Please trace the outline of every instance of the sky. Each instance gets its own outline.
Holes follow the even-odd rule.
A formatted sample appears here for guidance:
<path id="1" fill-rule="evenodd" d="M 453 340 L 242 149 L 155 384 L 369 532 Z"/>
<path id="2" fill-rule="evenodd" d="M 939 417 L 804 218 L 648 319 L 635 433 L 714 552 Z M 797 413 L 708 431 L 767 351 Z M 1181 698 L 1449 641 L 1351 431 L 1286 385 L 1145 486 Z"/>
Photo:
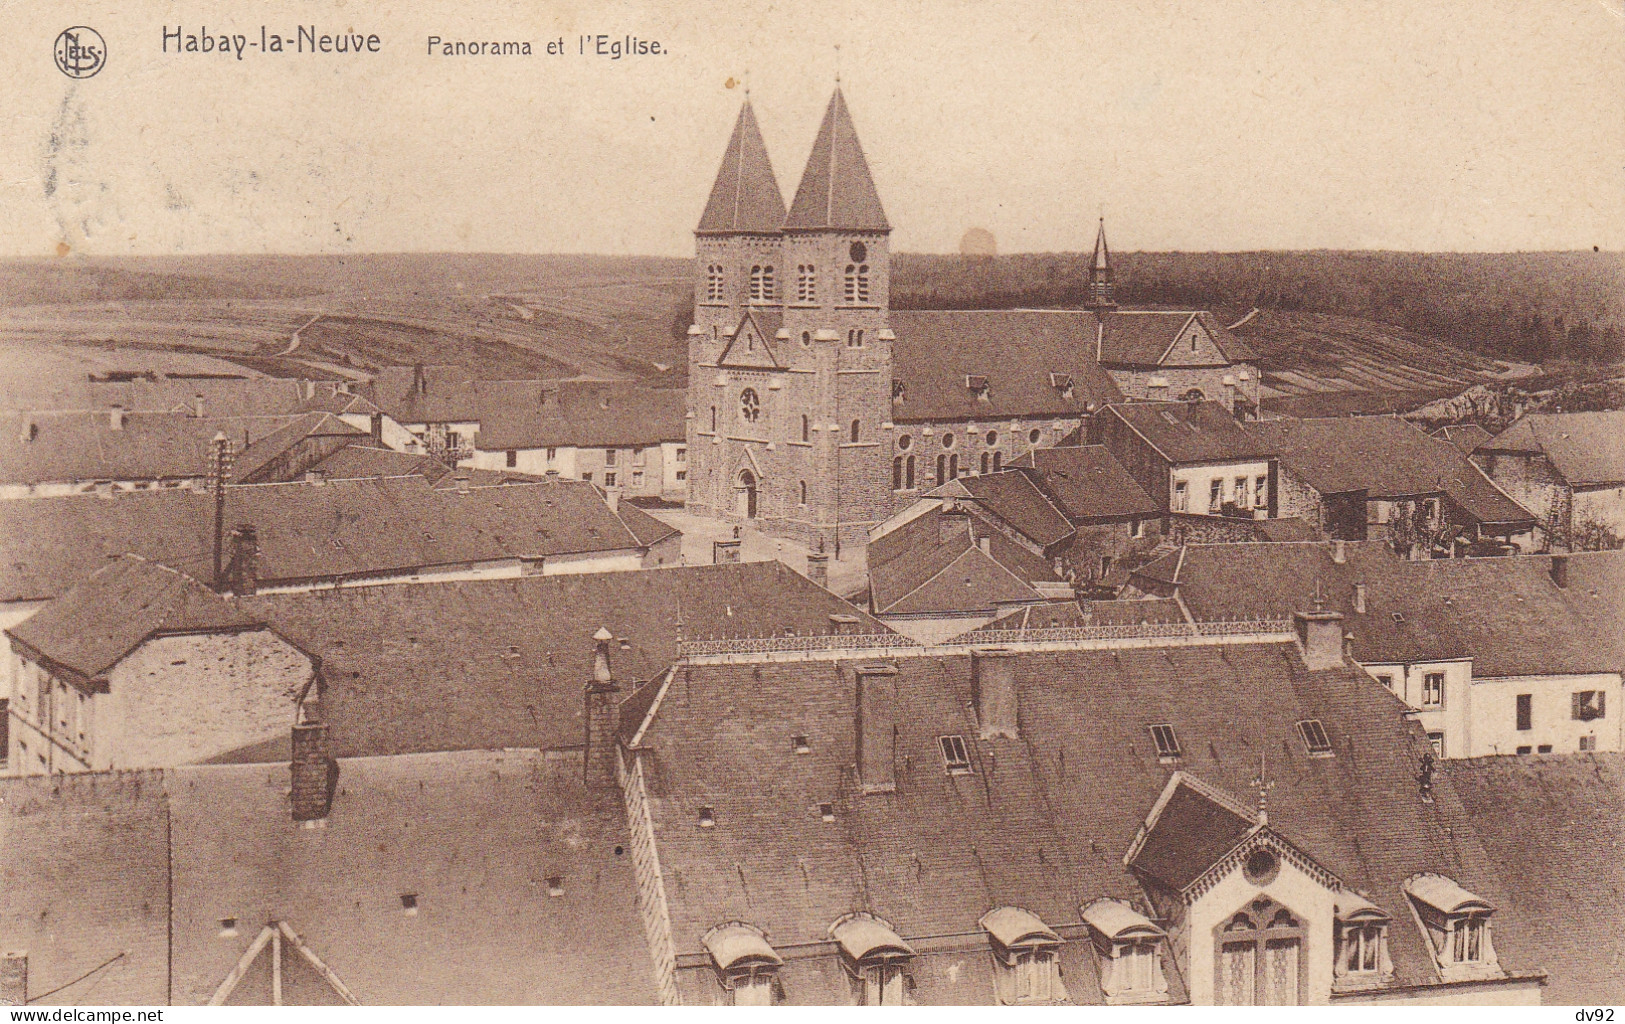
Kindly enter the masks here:
<path id="1" fill-rule="evenodd" d="M 460 250 L 685 255 L 747 86 L 788 203 L 838 74 L 894 230 L 893 250 L 951 253 L 969 228 L 990 230 L 1001 252 L 1087 250 L 1102 211 L 1118 250 L 1381 249 L 1485 251 L 1625 248 L 1625 0 L 1349 2 L 935 2 L 527 3 L 374 2 L 0 3 L 0 256 Z M 297 26 L 380 36 L 378 53 L 307 54 L 164 53 L 163 32 L 294 36 Z M 52 43 L 71 24 L 93 26 L 106 42 L 106 63 L 94 77 L 73 80 L 56 68 Z M 427 38 L 531 42 L 531 57 L 429 56 Z M 616 59 L 574 53 L 582 34 L 657 40 L 665 53 Z M 548 40 L 564 40 L 568 55 L 546 55 Z"/>

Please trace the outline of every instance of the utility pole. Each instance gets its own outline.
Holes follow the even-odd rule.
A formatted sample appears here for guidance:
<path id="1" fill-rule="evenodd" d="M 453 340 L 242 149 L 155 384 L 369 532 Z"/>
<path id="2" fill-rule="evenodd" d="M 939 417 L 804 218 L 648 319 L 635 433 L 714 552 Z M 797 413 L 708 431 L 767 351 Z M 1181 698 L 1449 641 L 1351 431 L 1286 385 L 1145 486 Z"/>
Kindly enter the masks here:
<path id="1" fill-rule="evenodd" d="M 212 584 L 217 593 L 225 590 L 225 581 L 223 577 L 223 532 L 225 505 L 225 488 L 230 476 L 232 465 L 232 450 L 230 441 L 223 431 L 219 431 L 212 440 L 209 481 L 214 497 L 213 562 Z"/>

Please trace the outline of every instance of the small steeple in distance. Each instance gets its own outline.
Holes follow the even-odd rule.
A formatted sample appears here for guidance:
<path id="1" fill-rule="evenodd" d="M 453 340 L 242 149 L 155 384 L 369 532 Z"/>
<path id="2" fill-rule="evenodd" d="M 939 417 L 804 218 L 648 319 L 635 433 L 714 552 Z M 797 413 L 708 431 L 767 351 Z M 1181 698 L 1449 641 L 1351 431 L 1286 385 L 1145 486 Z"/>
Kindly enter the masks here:
<path id="1" fill-rule="evenodd" d="M 782 222 L 785 230 L 809 230 L 875 232 L 889 232 L 890 228 L 842 93 L 838 85 L 828 106 L 787 218 Z"/>
<path id="2" fill-rule="evenodd" d="M 1113 294 L 1113 276 L 1102 214 L 1099 223 L 1093 252 L 1090 263 L 1085 309 L 1108 310 L 1116 307 Z"/>
<path id="3" fill-rule="evenodd" d="M 785 218 L 784 202 L 750 102 L 747 97 L 741 108 L 729 143 L 703 215 L 696 230 L 700 234 L 777 234 Z"/>

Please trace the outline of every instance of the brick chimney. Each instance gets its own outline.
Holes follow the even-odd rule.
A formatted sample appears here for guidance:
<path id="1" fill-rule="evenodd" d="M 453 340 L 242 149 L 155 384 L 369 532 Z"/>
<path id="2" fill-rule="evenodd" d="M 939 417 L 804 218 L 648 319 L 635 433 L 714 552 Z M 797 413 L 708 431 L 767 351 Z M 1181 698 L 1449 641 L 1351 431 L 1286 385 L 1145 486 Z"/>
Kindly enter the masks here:
<path id="1" fill-rule="evenodd" d="M 24 950 L 11 950 L 0 954 L 0 1006 L 25 1006 L 27 1001 L 29 953 Z"/>
<path id="2" fill-rule="evenodd" d="M 371 439 L 376 443 L 382 444 L 383 422 L 383 412 L 373 412 L 370 418 L 369 431 Z"/>
<path id="3" fill-rule="evenodd" d="M 618 486 L 605 487 L 604 495 L 606 503 L 612 513 L 618 514 L 619 506 L 622 494 L 622 489 Z"/>
<path id="4" fill-rule="evenodd" d="M 584 781 L 590 790 L 616 785 L 615 756 L 615 738 L 618 725 L 618 703 L 616 697 L 618 690 L 610 664 L 610 646 L 614 638 L 608 629 L 601 626 L 593 636 L 595 646 L 592 677 L 585 687 Z"/>
<path id="5" fill-rule="evenodd" d="M 1307 666 L 1312 672 L 1335 668 L 1343 665 L 1343 615 L 1339 612 L 1327 610 L 1318 606 L 1312 611 L 1295 613 L 1294 617 L 1297 639 Z"/>
<path id="6" fill-rule="evenodd" d="M 293 726 L 291 741 L 291 789 L 290 794 L 292 818 L 306 828 L 316 827 L 329 816 L 338 779 L 339 764 L 331 757 L 327 724 L 319 722 L 304 722 Z"/>
<path id="7" fill-rule="evenodd" d="M 1550 556 L 1549 569 L 1550 578 L 1555 586 L 1560 589 L 1567 589 L 1569 577 L 1569 556 L 1565 554 L 1554 554 Z"/>
<path id="8" fill-rule="evenodd" d="M 1014 652 L 1004 648 L 977 648 L 971 654 L 973 699 L 979 724 L 979 736 L 984 739 L 996 737 L 1018 738 L 1018 702 L 1016 684 L 1016 660 Z"/>
<path id="9" fill-rule="evenodd" d="M 897 668 L 894 664 L 868 664 L 857 668 L 856 736 L 857 771 L 863 793 L 893 792 L 896 788 L 895 765 L 895 749 L 898 717 Z"/>
<path id="10" fill-rule="evenodd" d="M 252 524 L 241 524 L 232 532 L 228 573 L 232 593 L 241 596 L 251 596 L 257 593 L 259 547 L 257 541 L 257 530 Z"/>
<path id="11" fill-rule="evenodd" d="M 977 538 L 977 543 L 979 548 L 984 555 L 991 555 L 991 534 L 985 534 Z"/>
<path id="12" fill-rule="evenodd" d="M 205 396 L 200 393 L 194 396 L 192 413 L 194 418 L 200 419 L 204 417 L 205 407 Z"/>
<path id="13" fill-rule="evenodd" d="M 455 488 L 457 493 L 467 495 L 470 491 L 470 478 L 469 473 L 465 470 L 457 470 L 454 475 Z"/>
<path id="14" fill-rule="evenodd" d="M 809 580 L 821 587 L 828 589 L 828 570 L 829 554 L 822 552 L 808 552 L 806 567 L 806 575 Z"/>
<path id="15" fill-rule="evenodd" d="M 126 411 L 122 405 L 115 405 L 111 407 L 109 415 L 109 427 L 113 430 L 124 430 Z"/>

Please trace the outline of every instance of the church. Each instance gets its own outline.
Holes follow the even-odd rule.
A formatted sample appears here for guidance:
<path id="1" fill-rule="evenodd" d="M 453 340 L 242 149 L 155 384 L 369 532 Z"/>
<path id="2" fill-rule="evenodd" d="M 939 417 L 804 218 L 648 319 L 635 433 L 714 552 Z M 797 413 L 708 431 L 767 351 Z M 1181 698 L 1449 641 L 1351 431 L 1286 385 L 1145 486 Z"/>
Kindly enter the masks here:
<path id="1" fill-rule="evenodd" d="M 788 211 L 748 98 L 741 109 L 696 233 L 695 311 L 689 337 L 686 425 L 689 510 L 817 544 L 859 544 L 868 529 L 948 481 L 999 470 L 1034 449 L 1056 445 L 1105 405 L 1130 401 L 1216 401 L 1240 418 L 1257 414 L 1260 381 L 1254 354 L 1208 311 L 1119 309 L 1114 300 L 1111 260 L 1102 220 L 1090 264 L 1086 300 L 1080 309 L 891 310 L 889 223 L 844 97 L 838 87 L 828 106 Z"/>

